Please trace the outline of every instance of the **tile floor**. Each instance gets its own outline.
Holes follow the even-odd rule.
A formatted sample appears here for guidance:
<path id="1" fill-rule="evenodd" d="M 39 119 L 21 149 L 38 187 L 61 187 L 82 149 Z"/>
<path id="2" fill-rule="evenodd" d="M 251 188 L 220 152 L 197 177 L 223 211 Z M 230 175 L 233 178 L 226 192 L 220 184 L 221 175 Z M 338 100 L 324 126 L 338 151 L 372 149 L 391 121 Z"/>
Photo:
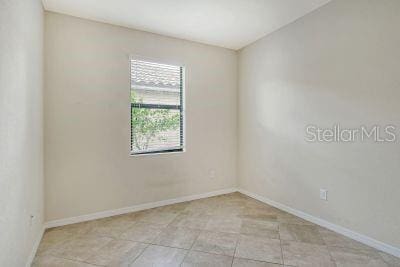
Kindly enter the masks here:
<path id="1" fill-rule="evenodd" d="M 33 266 L 38 267 L 62 266 L 67 267 L 114 266 L 186 266 L 235 266 L 262 267 L 295 266 L 361 266 L 386 267 L 400 266 L 400 259 L 378 251 L 340 235 L 238 193 L 224 195 L 188 202 L 102 219 L 55 228 L 46 231 L 39 247 Z"/>

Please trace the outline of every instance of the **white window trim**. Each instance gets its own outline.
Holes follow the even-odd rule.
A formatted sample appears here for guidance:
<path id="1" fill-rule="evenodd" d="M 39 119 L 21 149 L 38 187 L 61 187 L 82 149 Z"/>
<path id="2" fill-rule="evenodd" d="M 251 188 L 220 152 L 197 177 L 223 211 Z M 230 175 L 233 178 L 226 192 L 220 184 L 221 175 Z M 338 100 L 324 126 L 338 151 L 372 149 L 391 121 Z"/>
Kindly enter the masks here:
<path id="1" fill-rule="evenodd" d="M 132 157 L 153 156 L 180 154 L 187 152 L 186 128 L 186 90 L 187 86 L 186 79 L 186 68 L 185 64 L 179 63 L 175 61 L 168 61 L 160 60 L 153 58 L 141 56 L 140 55 L 130 54 L 128 62 L 129 80 L 129 97 L 131 93 L 131 81 L 130 83 L 131 75 L 131 60 L 141 60 L 159 64 L 163 64 L 179 66 L 182 68 L 183 77 L 182 78 L 182 108 L 182 117 L 183 141 L 182 146 L 183 146 L 181 151 L 172 151 L 168 152 L 168 151 L 164 152 L 157 149 L 158 152 L 148 153 L 133 153 L 131 150 L 129 154 L 131 158 Z M 129 98 L 129 110 L 131 108 L 130 96 Z M 131 116 L 129 120 L 131 122 Z M 129 139 L 129 144 L 131 141 Z"/>

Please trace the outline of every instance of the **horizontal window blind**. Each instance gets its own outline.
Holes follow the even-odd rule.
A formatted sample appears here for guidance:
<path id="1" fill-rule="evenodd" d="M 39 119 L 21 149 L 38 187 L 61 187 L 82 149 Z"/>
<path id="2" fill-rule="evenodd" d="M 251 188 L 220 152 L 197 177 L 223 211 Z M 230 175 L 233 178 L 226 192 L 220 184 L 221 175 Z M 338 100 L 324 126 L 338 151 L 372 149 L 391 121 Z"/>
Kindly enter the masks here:
<path id="1" fill-rule="evenodd" d="M 182 151 L 184 142 L 183 123 L 183 67 L 131 59 L 131 154 L 137 154 Z"/>

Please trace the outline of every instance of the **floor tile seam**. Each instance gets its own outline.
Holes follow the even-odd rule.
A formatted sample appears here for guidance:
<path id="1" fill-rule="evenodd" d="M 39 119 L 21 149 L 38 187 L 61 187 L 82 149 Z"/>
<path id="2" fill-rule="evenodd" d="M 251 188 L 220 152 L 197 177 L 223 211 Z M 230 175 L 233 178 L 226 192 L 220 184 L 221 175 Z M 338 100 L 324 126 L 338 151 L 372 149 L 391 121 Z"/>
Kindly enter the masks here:
<path id="1" fill-rule="evenodd" d="M 139 256 L 140 255 L 144 252 L 145 249 L 151 245 L 151 244 L 143 242 L 134 241 L 130 240 L 126 240 L 122 239 L 112 238 L 114 240 L 110 240 L 107 244 L 113 241 L 121 241 L 134 243 L 138 244 L 142 244 L 146 245 L 143 249 L 132 261 L 128 263 L 128 265 L 132 264 Z M 98 264 L 93 263 L 88 261 L 92 256 L 96 256 L 95 255 L 91 255 L 86 261 L 83 262 L 96 265 Z M 99 251 L 106 246 L 103 246 L 102 248 L 97 251 Z M 104 266 L 102 265 L 97 265 L 99 266 Z"/>
<path id="2" fill-rule="evenodd" d="M 278 222 L 278 234 L 280 246 L 281 252 L 282 261 L 282 265 L 285 265 L 284 253 L 283 252 L 282 241 L 281 236 L 280 225 Z"/>
<path id="3" fill-rule="evenodd" d="M 211 255 L 216 256 L 231 257 L 232 259 L 232 263 L 233 261 L 234 256 L 225 255 L 212 253 L 210 252 L 208 252 L 196 250 L 189 249 L 191 250 L 188 250 L 188 252 L 185 256 L 185 257 L 182 261 L 180 265 L 181 267 L 187 257 L 187 255 L 191 252 L 198 252 Z"/>
<path id="4" fill-rule="evenodd" d="M 104 244 L 93 252 L 87 257 L 83 260 L 83 262 L 88 263 L 87 261 L 92 257 L 99 251 L 100 251 L 107 246 L 107 245 L 113 241 L 113 239 L 111 238 L 106 237 L 111 240 L 109 240 Z M 90 264 L 92 264 L 91 262 Z"/>
<path id="5" fill-rule="evenodd" d="M 180 264 L 181 267 L 183 263 L 187 257 L 190 252 L 193 251 L 193 249 L 192 251 L 194 245 L 197 241 L 200 235 L 203 233 L 204 229 L 202 229 L 199 234 L 195 239 L 192 244 L 190 248 L 185 255 L 185 256 Z"/>
<path id="6" fill-rule="evenodd" d="M 249 260 L 258 262 L 263 263 L 275 264 L 280 266 L 295 267 L 297 266 L 281 264 L 278 263 L 265 261 L 252 259 L 248 258 L 238 257 L 234 257 L 234 259 L 238 259 Z"/>
<path id="7" fill-rule="evenodd" d="M 237 248 L 240 241 L 240 235 L 239 233 L 238 239 L 236 241 L 235 247 L 232 260 L 231 267 L 233 266 L 234 260 L 236 253 Z"/>
<path id="8" fill-rule="evenodd" d="M 141 242 L 139 242 L 147 245 L 133 260 L 127 265 L 130 266 L 144 253 L 144 252 L 151 244 Z"/>
<path id="9" fill-rule="evenodd" d="M 240 259 L 255 261 L 260 262 L 273 264 L 282 266 L 286 264 L 282 263 L 278 263 L 270 261 L 261 260 L 252 258 L 240 257 L 235 257 L 233 258 Z M 292 265 L 285 265 L 288 266 L 292 267 Z"/>
<path id="10" fill-rule="evenodd" d="M 95 266 L 99 266 L 103 267 L 104 265 L 95 264 L 93 263 L 87 262 L 87 260 L 79 260 L 66 257 L 60 256 L 50 255 L 50 256 L 60 259 L 71 261 L 79 263 L 83 263 Z"/>

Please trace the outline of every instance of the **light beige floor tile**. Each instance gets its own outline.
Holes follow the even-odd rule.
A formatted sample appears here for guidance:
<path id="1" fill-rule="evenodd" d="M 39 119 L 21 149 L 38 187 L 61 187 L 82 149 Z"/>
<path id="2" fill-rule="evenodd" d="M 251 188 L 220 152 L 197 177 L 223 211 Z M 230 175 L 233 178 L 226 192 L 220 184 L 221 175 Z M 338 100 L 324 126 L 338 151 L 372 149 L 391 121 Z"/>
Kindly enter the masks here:
<path id="1" fill-rule="evenodd" d="M 247 202 L 245 206 L 246 206 L 246 210 L 251 213 L 264 214 L 271 214 L 276 215 L 280 214 L 284 214 L 286 213 L 276 208 L 258 201 L 253 201 L 251 202 Z"/>
<path id="2" fill-rule="evenodd" d="M 210 197 L 208 198 L 204 198 L 196 200 L 191 201 L 187 202 L 190 204 L 186 207 L 190 209 L 192 208 L 205 207 L 213 208 L 209 205 L 216 205 L 222 201 L 223 200 L 219 197 Z"/>
<path id="3" fill-rule="evenodd" d="M 96 223 L 94 223 L 88 233 L 88 234 L 102 236 L 117 238 L 125 231 L 131 226 L 137 222 L 131 218 L 132 217 L 122 215 L 124 216 L 117 216 L 96 220 Z"/>
<path id="4" fill-rule="evenodd" d="M 84 236 L 77 237 L 64 243 L 54 254 L 54 255 L 59 257 L 73 260 L 84 261 L 92 256 L 95 252 L 99 250 L 112 240 L 111 238 L 103 237 L 92 236 L 82 235 Z"/>
<path id="5" fill-rule="evenodd" d="M 175 218 L 171 223 L 169 226 L 182 227 L 193 229 L 200 229 L 200 230 L 205 228 L 209 220 L 210 216 L 206 215 L 186 214 L 181 214 Z"/>
<path id="6" fill-rule="evenodd" d="M 325 267 L 336 266 L 332 260 L 328 250 L 326 246 L 306 243 L 290 241 L 282 241 L 282 247 L 284 263 L 285 265 L 300 266 L 321 266 Z"/>
<path id="7" fill-rule="evenodd" d="M 218 199 L 214 198 L 205 198 L 207 199 L 202 199 L 194 201 L 189 202 L 189 204 L 182 213 L 185 214 L 190 214 L 209 215 L 213 215 L 213 211 L 220 201 Z"/>
<path id="8" fill-rule="evenodd" d="M 249 198 L 243 194 L 239 192 L 232 192 L 234 193 L 229 193 L 218 196 L 216 197 L 220 197 L 230 199 L 244 199 Z"/>
<path id="9" fill-rule="evenodd" d="M 279 224 L 275 221 L 266 220 L 248 219 L 243 219 L 242 222 L 242 226 L 248 226 L 256 228 L 265 229 L 275 230 L 277 231 L 279 227 Z"/>
<path id="10" fill-rule="evenodd" d="M 214 211 L 214 207 L 211 207 L 207 206 L 203 207 L 199 206 L 200 207 L 192 208 L 194 207 L 189 207 L 187 208 L 182 212 L 179 214 L 186 215 L 190 215 L 207 216 L 211 216 L 215 215 Z"/>
<path id="11" fill-rule="evenodd" d="M 235 257 L 242 258 L 250 259 L 269 262 L 283 264 L 280 244 L 280 240 L 275 239 L 271 239 L 253 236 L 241 235 L 239 242 L 236 249 Z"/>
<path id="12" fill-rule="evenodd" d="M 277 215 L 273 214 L 267 213 L 258 212 L 253 210 L 247 210 L 247 209 L 239 215 L 237 216 L 242 219 L 258 220 L 265 221 L 269 221 L 276 222 L 277 220 Z"/>
<path id="13" fill-rule="evenodd" d="M 96 265 L 92 265 L 87 263 L 69 260 L 67 259 L 59 258 L 49 255 L 45 256 L 37 257 L 34 261 L 32 265 L 32 267 L 93 267 Z"/>
<path id="14" fill-rule="evenodd" d="M 93 256 L 87 259 L 86 262 L 98 265 L 106 266 L 121 267 L 127 266 L 134 261 L 139 254 L 149 245 L 147 244 L 134 242 L 130 241 L 118 240 L 112 240 L 105 246 L 96 252 L 95 252 Z"/>
<path id="15" fill-rule="evenodd" d="M 202 252 L 194 251 L 190 251 L 188 255 L 186 257 L 182 265 L 182 267 L 230 267 L 232 263 L 232 257 L 228 256 L 211 254 Z"/>
<path id="16" fill-rule="evenodd" d="M 231 266 L 236 267 L 282 267 L 282 265 L 271 263 L 259 261 L 251 260 L 248 259 L 234 258 L 233 265 Z"/>
<path id="17" fill-rule="evenodd" d="M 400 258 L 393 256 L 383 252 L 379 252 L 380 255 L 385 262 L 391 267 L 400 267 Z"/>
<path id="18" fill-rule="evenodd" d="M 226 216 L 222 217 L 212 217 L 208 222 L 204 230 L 220 232 L 233 233 L 240 233 L 240 232 L 242 221 L 241 219 L 235 216 Z"/>
<path id="19" fill-rule="evenodd" d="M 247 210 L 252 211 L 256 211 L 257 213 L 270 214 L 275 214 L 275 215 L 279 214 L 283 214 L 286 213 L 276 208 L 261 202 L 253 200 L 254 201 L 247 202 L 246 205 Z"/>
<path id="20" fill-rule="evenodd" d="M 145 249 L 145 251 L 129 266 L 140 267 L 171 267 L 180 266 L 187 253 L 187 250 L 182 249 L 165 247 L 152 245 Z"/>
<path id="21" fill-rule="evenodd" d="M 246 207 L 246 202 L 244 199 L 236 198 L 229 198 L 227 197 L 218 203 L 215 208 L 216 208 L 215 211 L 220 212 L 232 212 L 233 214 L 242 213 Z"/>
<path id="22" fill-rule="evenodd" d="M 152 209 L 155 211 L 170 212 L 175 213 L 179 213 L 185 210 L 186 208 L 189 204 L 189 202 L 184 202 L 175 204 L 171 205 L 168 205 Z"/>
<path id="23" fill-rule="evenodd" d="M 235 249 L 239 238 L 239 234 L 223 233 L 219 232 L 204 231 L 200 235 L 193 246 L 193 250 L 230 256 L 234 256 Z"/>
<path id="24" fill-rule="evenodd" d="M 223 203 L 228 203 L 228 205 L 233 206 L 242 207 L 247 208 L 247 204 L 249 203 L 249 200 L 244 198 L 231 198 L 226 201 Z"/>
<path id="25" fill-rule="evenodd" d="M 283 240 L 296 241 L 315 244 L 321 245 L 325 244 L 318 229 L 318 227 L 310 225 L 287 224 L 281 224 L 280 223 L 279 228 L 280 239 Z"/>
<path id="26" fill-rule="evenodd" d="M 235 205 L 220 205 L 218 206 L 210 213 L 214 216 L 219 216 L 221 217 L 226 215 L 227 216 L 233 216 L 242 214 L 244 211 L 245 207 L 243 207 Z"/>
<path id="27" fill-rule="evenodd" d="M 51 229 L 62 231 L 76 235 L 83 235 L 88 233 L 93 225 L 94 224 L 96 224 L 96 220 L 91 220 L 93 221 L 89 221 L 78 223 L 62 226 L 53 228 Z"/>
<path id="28" fill-rule="evenodd" d="M 329 247 L 330 254 L 331 254 L 333 259 L 336 263 L 337 267 L 388 267 L 389 265 L 385 263 L 378 253 L 378 252 L 370 250 L 360 250 L 348 248 L 336 247 Z"/>
<path id="29" fill-rule="evenodd" d="M 138 221 L 145 215 L 151 212 L 152 210 L 153 212 L 153 209 L 149 209 L 147 210 L 143 210 L 135 212 L 133 212 L 125 214 L 124 215 L 128 217 L 132 220 L 134 221 Z"/>
<path id="30" fill-rule="evenodd" d="M 324 241 L 327 246 L 332 246 L 348 248 L 359 249 L 368 250 L 372 250 L 372 248 L 356 241 L 339 234 L 336 233 L 330 230 L 320 227 L 319 226 L 319 231 Z"/>
<path id="31" fill-rule="evenodd" d="M 242 222 L 240 233 L 243 234 L 250 235 L 254 235 L 259 237 L 263 237 L 275 239 L 279 239 L 278 223 L 273 221 L 254 220 L 250 219 L 243 219 Z"/>
<path id="32" fill-rule="evenodd" d="M 107 219 L 112 220 L 116 222 L 123 222 L 127 223 L 134 222 L 138 221 L 140 212 L 134 212 L 130 213 L 124 214 L 108 217 L 103 219 Z"/>
<path id="33" fill-rule="evenodd" d="M 165 227 L 164 225 L 154 224 L 155 223 L 141 222 L 137 222 L 120 235 L 120 239 L 135 241 L 140 242 L 144 242 L 149 243 L 153 241 L 161 232 Z"/>
<path id="34" fill-rule="evenodd" d="M 46 255 L 54 253 L 56 250 L 60 248 L 63 244 L 69 240 L 73 239 L 75 235 L 71 233 L 54 229 L 48 229 L 44 234 L 40 244 L 37 251 L 37 255 Z"/>
<path id="35" fill-rule="evenodd" d="M 310 225 L 312 225 L 316 226 L 316 225 L 310 222 L 298 217 L 288 213 L 279 213 L 277 216 L 277 221 L 281 223 L 292 224 Z"/>
<path id="36" fill-rule="evenodd" d="M 162 230 L 162 231 L 155 239 L 152 243 L 159 245 L 174 247 L 188 249 L 190 249 L 196 239 L 200 235 L 200 230 L 191 229 L 187 228 L 170 226 Z"/>
<path id="37" fill-rule="evenodd" d="M 178 215 L 177 213 L 173 212 L 160 211 L 154 209 L 148 212 L 144 212 L 139 218 L 140 221 L 149 222 L 151 223 L 162 224 L 166 225 L 172 222 Z"/>

